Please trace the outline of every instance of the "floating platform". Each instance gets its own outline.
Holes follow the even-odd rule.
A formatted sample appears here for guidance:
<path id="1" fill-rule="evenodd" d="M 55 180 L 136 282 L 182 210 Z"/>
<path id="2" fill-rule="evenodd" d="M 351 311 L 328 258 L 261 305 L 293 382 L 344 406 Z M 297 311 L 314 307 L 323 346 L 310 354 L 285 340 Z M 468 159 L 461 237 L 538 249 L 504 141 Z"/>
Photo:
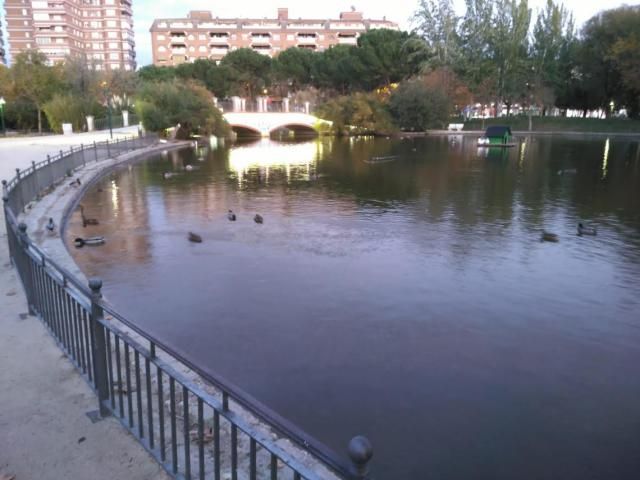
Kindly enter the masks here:
<path id="1" fill-rule="evenodd" d="M 401 156 L 397 155 L 391 155 L 389 156 L 381 156 L 373 157 L 368 160 L 364 160 L 365 163 L 375 164 L 380 163 L 385 163 L 390 162 L 396 160 Z"/>
<path id="2" fill-rule="evenodd" d="M 518 144 L 514 142 L 508 142 L 510 143 L 492 144 L 484 144 L 478 143 L 478 148 L 509 148 L 517 146 Z"/>

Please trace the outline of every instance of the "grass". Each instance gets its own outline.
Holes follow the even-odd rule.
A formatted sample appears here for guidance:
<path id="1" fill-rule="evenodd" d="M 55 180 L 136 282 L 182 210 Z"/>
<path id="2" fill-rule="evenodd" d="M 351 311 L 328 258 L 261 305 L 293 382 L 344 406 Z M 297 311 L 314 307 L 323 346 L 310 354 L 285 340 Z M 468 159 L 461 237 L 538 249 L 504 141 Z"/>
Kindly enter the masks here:
<path id="1" fill-rule="evenodd" d="M 533 116 L 532 121 L 533 131 L 555 132 L 612 133 L 640 133 L 640 121 L 620 118 L 612 119 L 577 118 L 553 117 L 537 117 Z M 491 125 L 505 125 L 510 126 L 513 131 L 528 131 L 528 116 L 512 116 L 498 118 L 484 119 L 484 126 L 485 128 Z M 482 130 L 483 124 L 482 119 L 475 119 L 465 123 L 464 130 Z"/>

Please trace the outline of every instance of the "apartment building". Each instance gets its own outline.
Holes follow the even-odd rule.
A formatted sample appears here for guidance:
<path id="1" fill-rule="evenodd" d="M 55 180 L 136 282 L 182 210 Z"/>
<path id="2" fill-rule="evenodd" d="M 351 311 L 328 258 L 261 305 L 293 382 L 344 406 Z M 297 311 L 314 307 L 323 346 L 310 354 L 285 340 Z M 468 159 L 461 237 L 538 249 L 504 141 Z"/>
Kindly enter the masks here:
<path id="1" fill-rule="evenodd" d="M 269 19 L 250 19 L 236 18 L 228 19 L 214 18 L 210 11 L 191 11 L 186 18 L 172 19 L 156 19 L 151 28 L 153 64 L 160 66 L 170 66 L 203 58 L 219 61 L 229 52 L 239 48 L 251 48 L 259 53 L 273 57 L 281 51 L 291 47 L 297 47 L 320 51 L 337 44 L 356 45 L 358 36 L 371 29 L 382 28 L 398 30 L 398 25 L 385 19 L 379 20 L 365 19 L 363 13 L 354 10 L 341 13 L 338 19 L 291 19 L 287 8 L 279 8 L 277 18 Z"/>
<path id="2" fill-rule="evenodd" d="M 27 49 L 37 49 L 45 54 L 51 64 L 64 61 L 67 56 L 78 56 L 86 58 L 88 63 L 100 70 L 135 69 L 135 48 L 131 0 L 5 0 L 5 4 L 9 49 L 12 57 Z"/>
<path id="3" fill-rule="evenodd" d="M 6 64 L 6 60 L 4 44 L 3 35 L 2 23 L 2 19 L 0 17 L 0 65 L 2 65 Z"/>

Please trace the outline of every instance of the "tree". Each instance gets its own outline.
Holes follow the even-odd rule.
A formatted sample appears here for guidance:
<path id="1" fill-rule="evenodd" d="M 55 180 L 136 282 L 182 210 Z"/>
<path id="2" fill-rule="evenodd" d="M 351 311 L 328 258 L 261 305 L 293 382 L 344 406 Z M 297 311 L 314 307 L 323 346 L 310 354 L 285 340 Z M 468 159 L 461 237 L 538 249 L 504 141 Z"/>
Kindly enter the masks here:
<path id="1" fill-rule="evenodd" d="M 352 91 L 361 89 L 365 73 L 365 69 L 360 59 L 355 54 L 356 47 L 345 45 L 335 45 L 330 47 L 319 55 L 313 65 L 312 71 L 313 85 L 319 88 L 324 89 L 332 90 L 341 94 L 345 94 Z"/>
<path id="2" fill-rule="evenodd" d="M 44 104 L 51 99 L 55 92 L 60 89 L 62 83 L 60 74 L 57 67 L 49 67 L 47 64 L 47 57 L 42 53 L 35 50 L 25 50 L 17 55 L 11 70 L 14 82 L 16 95 L 27 99 L 33 103 L 37 109 L 38 127 L 38 132 L 42 134 L 42 113 Z"/>
<path id="3" fill-rule="evenodd" d="M 415 38 L 406 32 L 387 29 L 373 29 L 358 37 L 358 48 L 353 51 L 354 56 L 359 59 L 364 71 L 364 77 L 360 77 L 360 84 L 367 90 L 384 87 L 402 80 L 416 73 L 421 66 L 409 61 L 408 52 L 404 45 Z"/>
<path id="4" fill-rule="evenodd" d="M 248 98 L 252 98 L 266 87 L 270 85 L 270 80 L 271 59 L 249 48 L 242 48 L 229 53 L 221 60 L 220 65 L 228 69 L 229 77 L 232 81 L 230 88 L 231 92 Z"/>
<path id="5" fill-rule="evenodd" d="M 412 18 L 417 27 L 417 31 L 426 42 L 432 53 L 428 64 L 429 68 L 451 67 L 457 63 L 460 52 L 460 39 L 458 29 L 460 19 L 455 13 L 452 0 L 420 0 L 418 9 Z"/>
<path id="6" fill-rule="evenodd" d="M 485 101 L 493 97 L 497 82 L 497 70 L 496 65 L 492 60 L 492 33 L 494 14 L 494 0 L 465 0 L 466 6 L 466 11 L 460 26 L 460 59 L 456 69 L 465 80 L 478 99 Z"/>
<path id="7" fill-rule="evenodd" d="M 318 115 L 322 118 L 333 122 L 331 130 L 335 135 L 350 135 L 373 134 L 387 135 L 397 130 L 386 107 L 376 94 L 357 92 L 351 95 L 338 97 L 318 107 Z"/>
<path id="8" fill-rule="evenodd" d="M 443 90 L 430 88 L 422 80 L 416 79 L 407 82 L 403 82 L 391 96 L 389 104 L 389 109 L 394 121 L 402 130 L 415 131 L 424 131 L 431 128 L 441 128 L 447 123 L 450 110 L 449 98 Z"/>
<path id="9" fill-rule="evenodd" d="M 169 128 L 179 126 L 178 136 L 183 139 L 194 133 L 208 135 L 227 136 L 229 128 L 220 111 L 214 107 L 211 95 L 203 86 L 193 82 L 181 82 L 174 80 L 167 82 L 151 82 L 143 84 L 136 98 L 136 109 L 145 128 L 150 131 L 161 132 Z"/>
<path id="10" fill-rule="evenodd" d="M 149 65 L 144 67 L 143 67 L 137 71 L 138 78 L 144 82 L 151 82 L 168 81 L 173 80 L 176 76 L 176 69 L 173 67 L 160 67 L 153 65 Z"/>
<path id="11" fill-rule="evenodd" d="M 533 30 L 531 52 L 531 59 L 534 76 L 532 91 L 537 102 L 547 108 L 554 105 L 556 98 L 556 92 L 562 88 L 561 65 L 561 56 L 567 41 L 573 37 L 573 21 L 572 17 L 563 5 L 558 5 L 552 0 L 548 0 L 545 8 L 539 13 Z"/>
<path id="12" fill-rule="evenodd" d="M 62 132 L 62 123 L 71 123 L 75 132 L 84 130 L 86 115 L 101 116 L 105 108 L 100 106 L 94 97 L 77 95 L 70 93 L 57 93 L 42 107 L 45 113 L 49 124 L 52 130 L 59 133 Z"/>
<path id="13" fill-rule="evenodd" d="M 520 0 L 518 4 L 517 0 L 497 0 L 493 11 L 492 32 L 490 39 L 490 46 L 493 60 L 497 69 L 497 88 L 496 95 L 498 104 L 502 102 L 506 103 L 508 112 L 513 101 L 525 96 L 527 91 L 526 85 L 532 81 L 528 53 L 528 34 L 531 21 L 531 11 L 528 7 L 528 0 Z"/>
<path id="14" fill-rule="evenodd" d="M 272 64 L 275 80 L 289 88 L 294 92 L 311 83 L 313 76 L 313 67 L 317 54 L 311 50 L 293 47 L 281 52 L 274 60 Z"/>
<path id="15" fill-rule="evenodd" d="M 640 82 L 634 73 L 638 71 L 639 55 L 635 48 L 638 44 L 640 35 L 640 6 L 624 6 L 619 8 L 602 12 L 591 19 L 587 22 L 582 32 L 583 60 L 582 70 L 587 82 L 590 92 L 599 91 L 600 106 L 609 114 L 610 110 L 609 105 L 612 100 L 619 106 L 626 106 L 631 116 L 636 117 L 640 115 L 640 107 L 638 97 Z"/>

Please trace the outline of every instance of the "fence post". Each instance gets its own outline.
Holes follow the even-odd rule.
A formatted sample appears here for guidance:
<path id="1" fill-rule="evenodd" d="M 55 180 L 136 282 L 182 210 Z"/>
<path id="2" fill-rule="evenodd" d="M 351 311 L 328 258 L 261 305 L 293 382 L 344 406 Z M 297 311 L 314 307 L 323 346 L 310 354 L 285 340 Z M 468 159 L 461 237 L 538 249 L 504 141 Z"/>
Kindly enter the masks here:
<path id="1" fill-rule="evenodd" d="M 21 172 L 19 168 L 16 168 L 16 179 L 17 181 L 13 189 L 17 191 L 20 202 L 20 206 L 18 210 L 22 212 L 24 212 L 24 208 L 26 207 L 24 200 L 23 193 L 21 186 L 19 185 L 21 176 Z"/>
<path id="2" fill-rule="evenodd" d="M 94 152 L 95 158 L 96 163 L 98 160 L 98 153 L 96 141 L 95 142 L 94 140 L 93 145 Z"/>
<path id="3" fill-rule="evenodd" d="M 31 268 L 24 263 L 19 261 L 18 258 L 14 258 L 14 263 L 18 271 L 19 276 L 23 283 L 28 305 L 28 311 L 30 315 L 35 315 L 35 309 L 34 290 L 31 275 Z M 27 226 L 24 222 L 18 223 L 19 250 L 21 250 L 20 257 L 29 261 L 28 256 L 26 252 L 28 248 L 29 242 L 27 231 Z"/>
<path id="4" fill-rule="evenodd" d="M 85 151 L 83 143 L 81 143 L 80 147 L 81 151 L 83 167 L 87 166 L 86 165 L 85 155 Z"/>
<path id="5" fill-rule="evenodd" d="M 365 436 L 357 436 L 352 438 L 348 446 L 348 454 L 352 462 L 351 471 L 354 479 L 366 479 L 369 472 L 368 462 L 370 461 L 373 455 L 373 450 L 371 442 Z"/>
<path id="6" fill-rule="evenodd" d="M 109 140 L 107 139 L 106 143 L 107 149 L 107 158 L 110 158 L 111 157 L 110 148 L 109 144 L 110 144 Z"/>
<path id="7" fill-rule="evenodd" d="M 103 319 L 103 309 L 99 303 L 101 297 L 102 280 L 98 278 L 91 278 L 88 283 L 91 290 L 91 314 L 90 323 L 94 373 L 94 379 L 99 401 L 99 412 L 102 417 L 110 416 L 110 412 L 107 406 L 107 402 L 109 398 L 109 382 L 107 366 L 106 336 L 105 327 L 101 322 Z"/>

